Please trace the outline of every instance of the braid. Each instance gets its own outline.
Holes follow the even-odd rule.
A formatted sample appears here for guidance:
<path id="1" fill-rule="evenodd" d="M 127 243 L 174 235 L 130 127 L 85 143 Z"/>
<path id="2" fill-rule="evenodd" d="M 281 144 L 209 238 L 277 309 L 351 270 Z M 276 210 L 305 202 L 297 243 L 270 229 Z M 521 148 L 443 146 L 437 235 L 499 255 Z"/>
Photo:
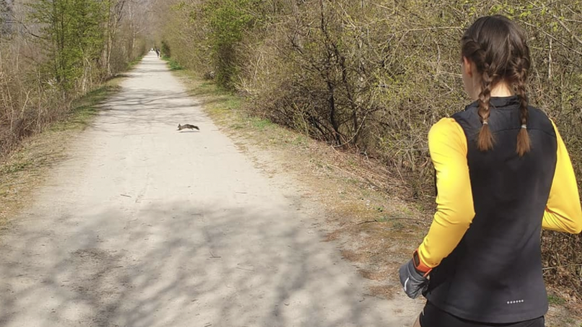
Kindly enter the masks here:
<path id="1" fill-rule="evenodd" d="M 491 88 L 498 75 L 494 73 L 495 67 L 490 65 L 486 59 L 487 53 L 476 40 L 472 37 L 465 35 L 462 40 L 462 44 L 464 55 L 471 58 L 479 72 L 481 72 L 481 91 L 478 100 L 479 103 L 478 112 L 482 125 L 477 141 L 477 146 L 479 150 L 486 151 L 493 148 L 494 139 L 489 125 Z"/>
<path id="2" fill-rule="evenodd" d="M 517 138 L 517 153 L 521 156 L 530 151 L 531 147 L 530 137 L 527 131 L 527 123 L 529 114 L 527 106 L 528 106 L 528 102 L 526 94 L 526 88 L 525 88 L 527 76 L 527 70 L 522 63 L 523 59 L 519 58 L 517 61 L 516 68 L 514 75 L 516 78 L 516 89 L 520 102 L 520 114 L 521 128 Z"/>
<path id="3" fill-rule="evenodd" d="M 521 129 L 518 134 L 516 152 L 521 156 L 530 151 L 531 145 L 527 129 L 528 115 L 528 103 L 526 92 L 527 73 L 530 66 L 530 57 L 525 35 L 517 25 L 505 17 L 497 15 L 481 17 L 466 30 L 461 39 L 462 56 L 474 64 L 477 71 L 481 78 L 481 89 L 478 98 L 478 115 L 482 125 L 477 140 L 477 148 L 481 151 L 487 151 L 492 149 L 495 141 L 489 124 L 491 91 L 494 86 L 501 82 L 512 85 L 520 101 L 519 110 Z"/>
<path id="4" fill-rule="evenodd" d="M 488 64 L 485 64 L 482 76 L 482 85 L 481 92 L 479 96 L 479 104 L 478 113 L 483 124 L 479 133 L 477 141 L 477 145 L 478 149 L 482 151 L 486 151 L 492 149 L 494 141 L 493 136 L 490 129 L 488 120 L 490 115 L 490 109 L 491 89 L 493 78 L 489 74 L 490 68 Z"/>

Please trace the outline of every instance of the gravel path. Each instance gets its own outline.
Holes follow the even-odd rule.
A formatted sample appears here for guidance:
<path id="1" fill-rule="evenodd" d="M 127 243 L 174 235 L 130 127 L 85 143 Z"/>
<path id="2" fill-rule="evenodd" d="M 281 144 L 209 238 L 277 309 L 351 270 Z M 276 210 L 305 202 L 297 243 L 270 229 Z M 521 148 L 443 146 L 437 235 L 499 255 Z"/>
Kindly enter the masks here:
<path id="1" fill-rule="evenodd" d="M 323 241 L 325 224 L 317 208 L 303 201 L 300 190 L 280 177 L 270 178 L 253 164 L 212 122 L 202 111 L 198 102 L 186 94 L 184 88 L 155 55 L 150 52 L 122 84 L 122 91 L 107 102 L 96 122 L 74 141 L 67 160 L 53 169 L 47 183 L 35 193 L 33 204 L 0 233 L 0 326 L 198 326 L 202 327 L 233 326 L 384 326 L 410 326 L 419 308 L 401 297 L 388 301 L 366 295 L 365 281 L 353 265 L 342 260 L 336 243 Z M 176 131 L 179 122 L 199 125 L 200 131 Z"/>

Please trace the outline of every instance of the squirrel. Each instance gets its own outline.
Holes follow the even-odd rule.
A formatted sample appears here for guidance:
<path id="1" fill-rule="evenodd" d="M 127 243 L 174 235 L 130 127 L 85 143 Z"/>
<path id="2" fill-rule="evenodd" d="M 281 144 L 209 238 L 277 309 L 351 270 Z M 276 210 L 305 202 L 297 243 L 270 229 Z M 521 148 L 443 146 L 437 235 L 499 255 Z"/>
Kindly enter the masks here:
<path id="1" fill-rule="evenodd" d="M 192 130 L 194 129 L 199 130 L 199 127 L 194 125 L 188 124 L 180 125 L 179 123 L 178 128 L 178 130 L 187 129 L 192 129 Z"/>

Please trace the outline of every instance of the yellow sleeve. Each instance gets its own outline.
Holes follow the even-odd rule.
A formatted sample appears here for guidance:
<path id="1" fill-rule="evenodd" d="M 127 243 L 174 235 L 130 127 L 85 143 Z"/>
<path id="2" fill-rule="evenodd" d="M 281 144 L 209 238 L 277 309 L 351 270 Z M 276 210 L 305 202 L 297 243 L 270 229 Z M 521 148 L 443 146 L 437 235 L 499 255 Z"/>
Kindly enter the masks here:
<path id="1" fill-rule="evenodd" d="M 436 171 L 437 198 L 436 196 L 437 209 L 430 230 L 418 250 L 419 258 L 423 264 L 430 268 L 438 266 L 442 260 L 450 254 L 458 244 L 468 229 L 475 215 L 467 158 L 467 143 L 465 135 L 460 125 L 453 118 L 443 118 L 430 129 L 428 140 L 430 155 Z"/>
<path id="2" fill-rule="evenodd" d="M 573 168 L 568 152 L 555 124 L 554 127 L 557 139 L 557 159 L 555 172 L 549 196 L 543 218 L 542 227 L 549 230 L 578 234 L 582 231 L 582 214 L 577 183 Z"/>

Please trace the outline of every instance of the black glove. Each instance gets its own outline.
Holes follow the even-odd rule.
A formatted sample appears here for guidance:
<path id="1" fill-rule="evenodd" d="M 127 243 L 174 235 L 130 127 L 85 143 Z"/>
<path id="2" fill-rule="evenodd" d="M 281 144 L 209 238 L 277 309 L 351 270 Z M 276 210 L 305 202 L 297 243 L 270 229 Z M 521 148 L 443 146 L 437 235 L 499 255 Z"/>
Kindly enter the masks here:
<path id="1" fill-rule="evenodd" d="M 399 270 L 400 280 L 405 292 L 409 297 L 413 299 L 417 298 L 420 294 L 425 293 L 428 287 L 429 279 L 416 269 L 412 258 L 409 262 L 401 266 Z"/>

